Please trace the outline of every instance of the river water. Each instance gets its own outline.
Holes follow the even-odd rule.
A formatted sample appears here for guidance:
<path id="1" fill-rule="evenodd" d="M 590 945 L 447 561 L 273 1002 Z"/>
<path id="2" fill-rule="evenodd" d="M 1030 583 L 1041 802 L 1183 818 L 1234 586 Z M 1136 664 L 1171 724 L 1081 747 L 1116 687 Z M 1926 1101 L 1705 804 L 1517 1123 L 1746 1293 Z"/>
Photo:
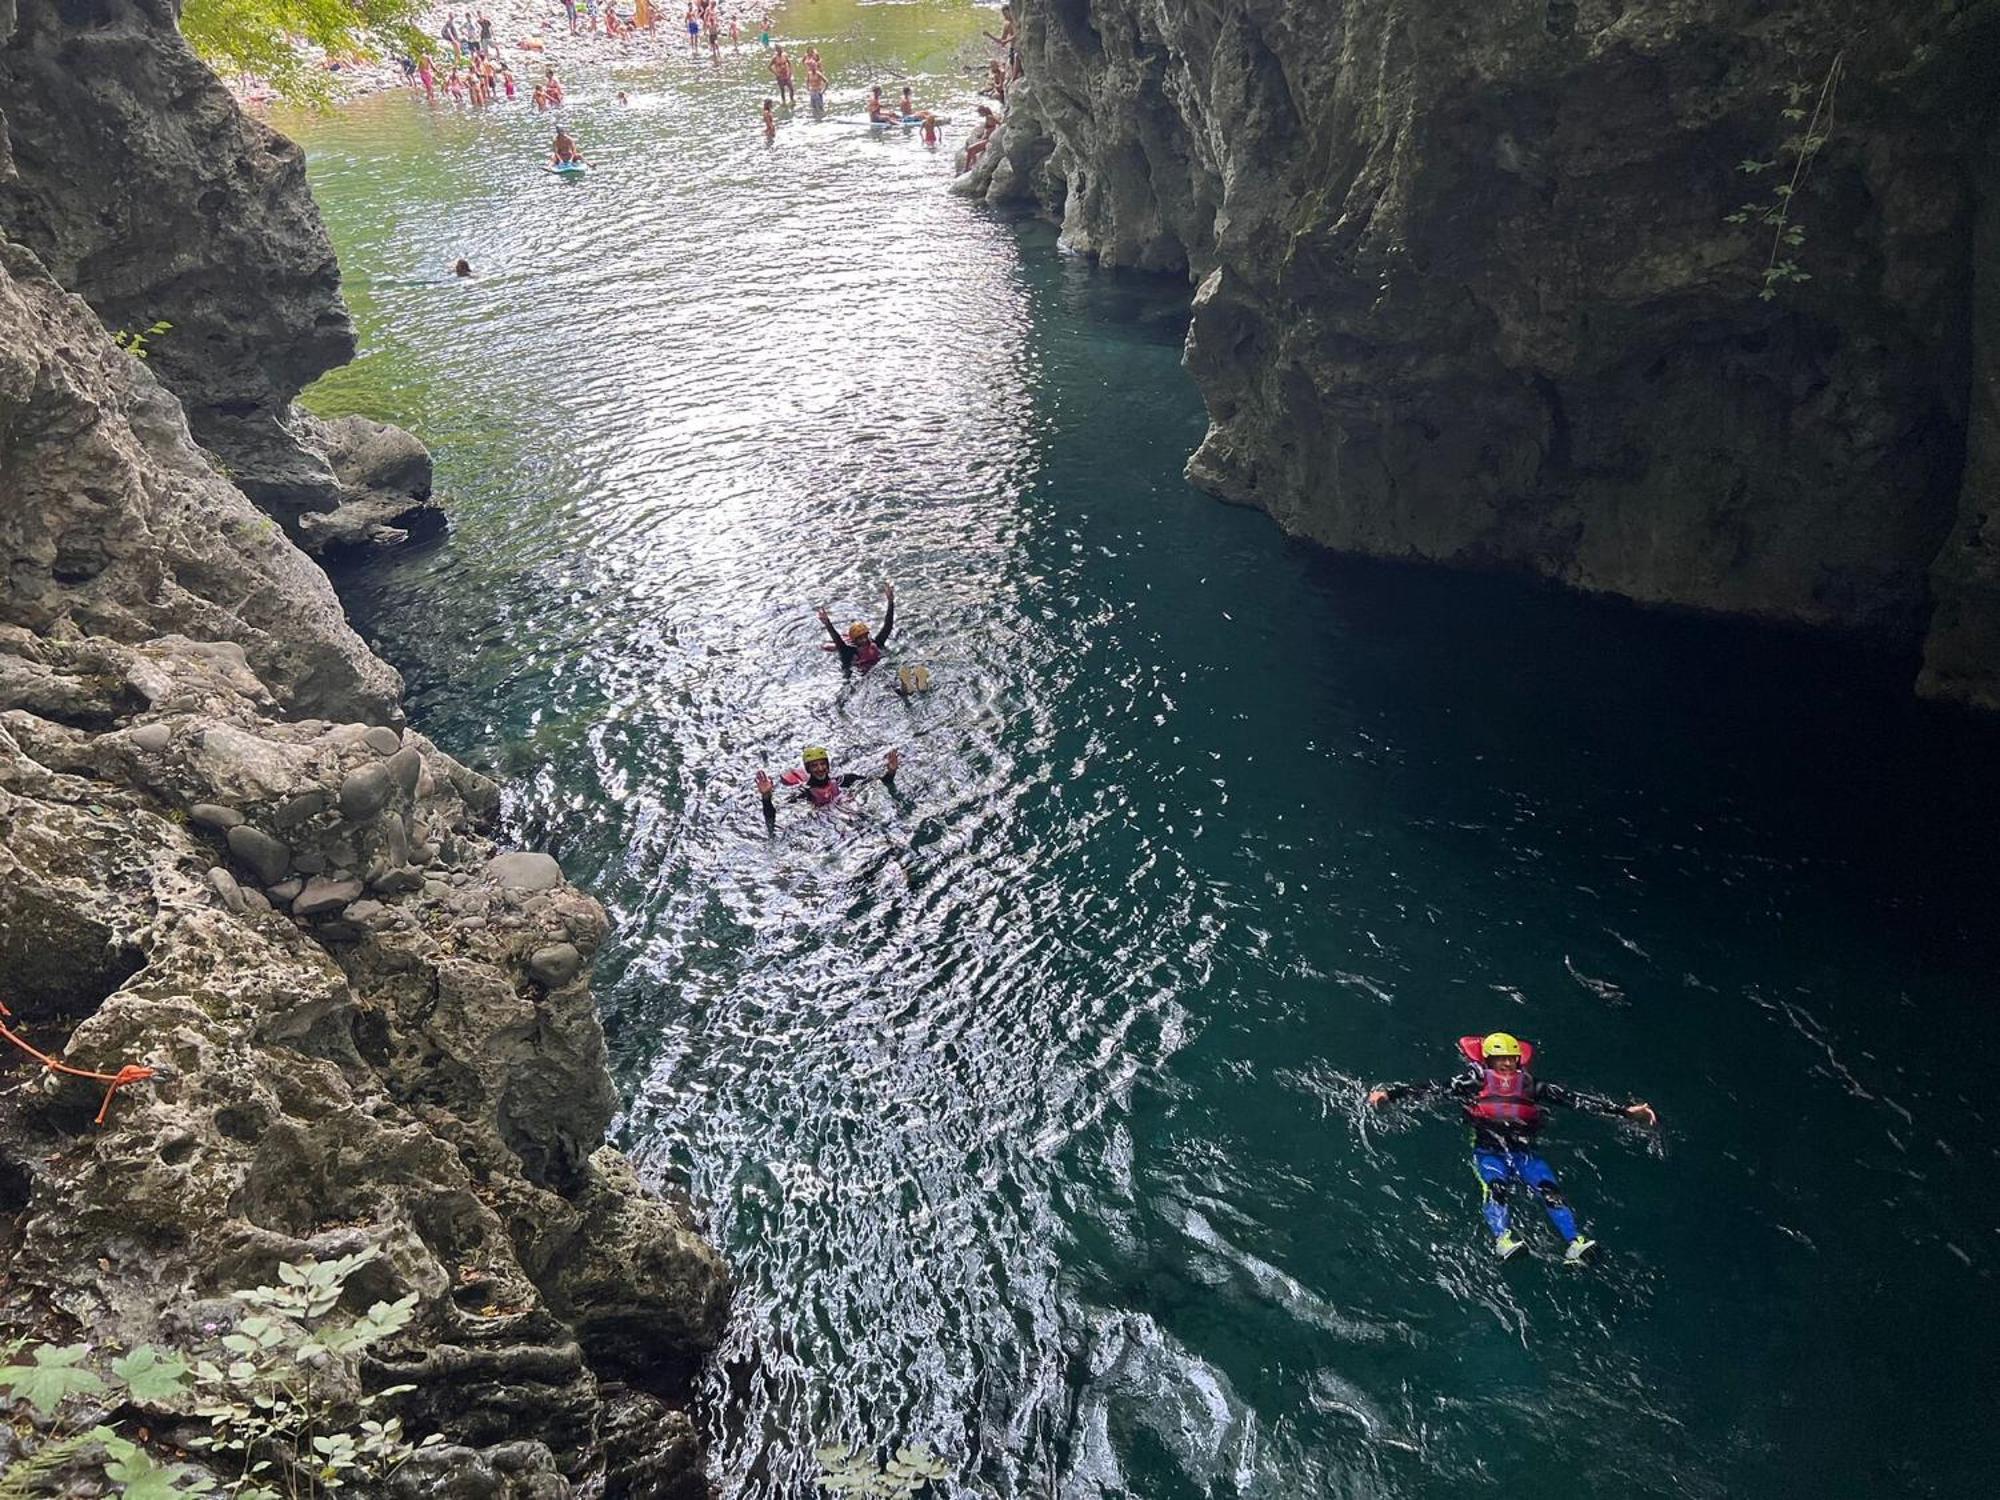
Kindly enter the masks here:
<path id="1" fill-rule="evenodd" d="M 598 170 L 580 185 L 535 170 L 547 123 L 521 107 L 476 118 L 393 97 L 294 124 L 341 253 L 365 351 L 313 400 L 404 420 L 434 445 L 451 536 L 339 580 L 360 627 L 408 676 L 416 721 L 450 749 L 510 776 L 510 837 L 553 850 L 617 921 L 596 977 L 626 1108 L 618 1136 L 654 1180 L 686 1182 L 742 1278 L 728 1349 L 704 1379 L 717 1482 L 733 1496 L 801 1493 L 820 1442 L 926 1442 L 953 1463 L 954 1493 L 1044 1497 L 1445 1496 L 1518 1485 L 1586 1496 L 1964 1495 L 1983 1485 L 2000 1381 L 1995 1112 L 1996 741 L 1907 707 L 1906 667 L 1762 631 L 1655 615 L 1499 582 L 1337 562 L 1187 489 L 1179 470 L 1203 423 L 1179 356 L 1187 288 L 1095 272 L 1058 256 L 1045 227 L 1001 221 L 945 193 L 949 163 L 913 140 L 793 120 L 767 148 L 755 123 L 757 58 L 676 59 L 577 84 L 569 118 Z M 1545 1076 L 1657 1104 L 1660 1134 L 1565 1116 L 1547 1144 L 1604 1255 L 1568 1270 L 1539 1222 L 1531 1257 L 1493 1262 L 1458 1126 L 1438 1108 L 1368 1115 L 1366 1083 L 1448 1073 L 1457 1034 L 1506 1026 L 1540 1042 Z M 981 13 L 941 0 L 893 6 L 818 0 L 779 13 L 779 34 L 823 43 L 847 112 L 872 73 L 968 116 Z M 751 783 L 813 740 L 862 772 L 899 746 L 904 772 L 831 814 L 786 807 L 767 838 Z M 844 684 L 811 612 L 878 620 L 884 580 L 900 586 L 893 663 L 929 667 L 935 691 L 904 702 L 884 674 Z"/>

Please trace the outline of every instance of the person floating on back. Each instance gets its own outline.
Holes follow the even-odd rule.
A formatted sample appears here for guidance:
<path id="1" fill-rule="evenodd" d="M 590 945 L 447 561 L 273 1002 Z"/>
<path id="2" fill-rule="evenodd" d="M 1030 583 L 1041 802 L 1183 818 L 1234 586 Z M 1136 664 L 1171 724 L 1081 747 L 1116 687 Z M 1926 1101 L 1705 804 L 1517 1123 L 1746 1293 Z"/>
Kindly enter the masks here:
<path id="1" fill-rule="evenodd" d="M 802 770 L 786 770 L 778 780 L 789 790 L 788 801 L 804 801 L 817 808 L 830 808 L 841 802 L 853 787 L 864 782 L 879 781 L 893 793 L 895 776 L 900 766 L 900 753 L 892 749 L 887 755 L 884 770 L 876 776 L 848 772 L 837 778 L 831 776 L 829 752 L 821 746 L 808 746 L 801 752 Z M 774 799 L 778 783 L 761 769 L 755 778 L 768 831 L 775 829 L 776 813 Z"/>
<path id="2" fill-rule="evenodd" d="M 1367 1103 L 1378 1108 L 1407 1097 L 1425 1098 L 1443 1092 L 1459 1100 L 1472 1133 L 1474 1169 L 1483 1186 L 1483 1212 L 1498 1254 L 1504 1261 L 1525 1247 L 1510 1225 L 1510 1202 L 1515 1186 L 1534 1190 L 1565 1246 L 1565 1261 L 1579 1263 L 1595 1248 L 1596 1242 L 1582 1235 L 1551 1167 L 1532 1149 L 1549 1107 L 1569 1107 L 1604 1116 L 1622 1116 L 1649 1126 L 1657 1124 L 1656 1111 L 1642 1101 L 1621 1105 L 1600 1096 L 1570 1090 L 1536 1079 L 1528 1070 L 1535 1048 L 1510 1034 L 1497 1032 L 1488 1035 L 1460 1037 L 1458 1046 L 1471 1067 L 1442 1084 L 1379 1086 L 1368 1091 Z"/>
<path id="3" fill-rule="evenodd" d="M 817 618 L 827 630 L 832 642 L 830 649 L 839 653 L 843 673 L 850 674 L 857 669 L 865 672 L 881 660 L 895 624 L 895 597 L 893 584 L 885 584 L 883 591 L 887 604 L 883 625 L 880 631 L 872 634 L 868 623 L 858 621 L 851 624 L 844 638 L 832 622 L 830 611 L 823 607 L 816 611 Z"/>

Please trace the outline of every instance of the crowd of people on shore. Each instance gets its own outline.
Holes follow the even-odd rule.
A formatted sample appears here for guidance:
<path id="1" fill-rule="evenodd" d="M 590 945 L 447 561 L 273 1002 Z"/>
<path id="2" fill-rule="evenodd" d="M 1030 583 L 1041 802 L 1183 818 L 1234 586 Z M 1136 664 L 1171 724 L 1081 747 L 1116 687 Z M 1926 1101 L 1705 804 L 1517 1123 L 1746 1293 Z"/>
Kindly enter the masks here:
<path id="1" fill-rule="evenodd" d="M 541 28 L 502 44 L 492 15 L 483 8 L 446 12 L 437 34 L 440 47 L 398 58 L 406 81 L 430 101 L 481 107 L 526 96 L 535 109 L 560 109 L 567 95 L 554 62 L 543 58 L 551 42 Z M 801 80 L 814 118 L 825 116 L 830 77 L 818 47 L 809 44 L 798 58 L 772 37 L 769 12 L 759 14 L 754 39 L 762 51 L 775 93 L 761 101 L 760 122 L 766 142 L 775 142 L 782 120 L 780 111 L 796 108 Z M 1010 5 L 1001 7 L 1001 31 L 984 33 L 999 53 L 989 63 L 982 94 L 994 103 L 978 105 L 978 123 L 963 152 L 962 170 L 977 164 L 999 131 L 1010 85 L 1022 77 L 1017 27 Z M 658 34 L 664 12 L 663 0 L 560 0 L 562 27 L 571 38 L 624 39 Z M 937 147 L 946 118 L 920 104 L 907 83 L 896 97 L 886 97 L 880 84 L 870 88 L 865 122 L 873 128 L 917 129 L 925 146 Z M 718 60 L 724 40 L 737 53 L 744 42 L 744 23 L 717 0 L 686 0 L 681 22 L 691 53 L 706 47 Z M 552 166 L 582 162 L 574 142 L 565 135 L 549 154 Z M 524 82 L 507 56 L 508 49 L 529 55 L 528 77 Z M 524 29 L 518 14 L 513 29 Z"/>

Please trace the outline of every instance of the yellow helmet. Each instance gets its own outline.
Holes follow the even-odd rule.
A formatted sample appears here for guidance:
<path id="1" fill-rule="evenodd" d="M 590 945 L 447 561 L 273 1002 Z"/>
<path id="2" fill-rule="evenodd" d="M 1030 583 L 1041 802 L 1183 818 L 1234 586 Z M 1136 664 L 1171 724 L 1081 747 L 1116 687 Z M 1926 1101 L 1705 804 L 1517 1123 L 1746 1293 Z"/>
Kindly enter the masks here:
<path id="1" fill-rule="evenodd" d="M 810 745 L 801 750 L 801 763 L 810 763 L 816 760 L 829 762 L 830 758 L 828 751 L 823 747 Z"/>
<path id="2" fill-rule="evenodd" d="M 1513 1034 L 1502 1032 L 1495 1032 L 1484 1037 L 1481 1044 L 1481 1055 L 1487 1059 L 1509 1057 L 1518 1059 L 1523 1056 L 1523 1045 Z"/>
<path id="3" fill-rule="evenodd" d="M 870 633 L 870 628 L 867 623 L 858 621 L 851 624 L 847 633 L 849 640 L 857 640 L 867 637 Z"/>

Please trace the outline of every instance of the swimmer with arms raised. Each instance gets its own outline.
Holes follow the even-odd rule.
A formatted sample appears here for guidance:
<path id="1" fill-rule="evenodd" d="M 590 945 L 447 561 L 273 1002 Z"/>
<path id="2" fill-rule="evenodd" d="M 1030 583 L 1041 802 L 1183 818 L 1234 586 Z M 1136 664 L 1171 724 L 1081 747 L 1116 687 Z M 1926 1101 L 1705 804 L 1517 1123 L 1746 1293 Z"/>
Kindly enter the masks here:
<path id="1" fill-rule="evenodd" d="M 842 802 L 852 788 L 861 783 L 879 781 L 894 794 L 894 777 L 900 766 L 900 753 L 893 749 L 887 754 L 884 771 L 875 776 L 849 772 L 837 778 L 831 775 L 829 754 L 822 746 L 808 746 L 801 752 L 803 771 L 786 771 L 781 779 L 789 793 L 787 801 L 804 801 L 816 808 L 830 808 Z M 768 832 L 776 829 L 776 809 L 774 799 L 778 785 L 766 771 L 757 772 L 756 783 Z"/>

